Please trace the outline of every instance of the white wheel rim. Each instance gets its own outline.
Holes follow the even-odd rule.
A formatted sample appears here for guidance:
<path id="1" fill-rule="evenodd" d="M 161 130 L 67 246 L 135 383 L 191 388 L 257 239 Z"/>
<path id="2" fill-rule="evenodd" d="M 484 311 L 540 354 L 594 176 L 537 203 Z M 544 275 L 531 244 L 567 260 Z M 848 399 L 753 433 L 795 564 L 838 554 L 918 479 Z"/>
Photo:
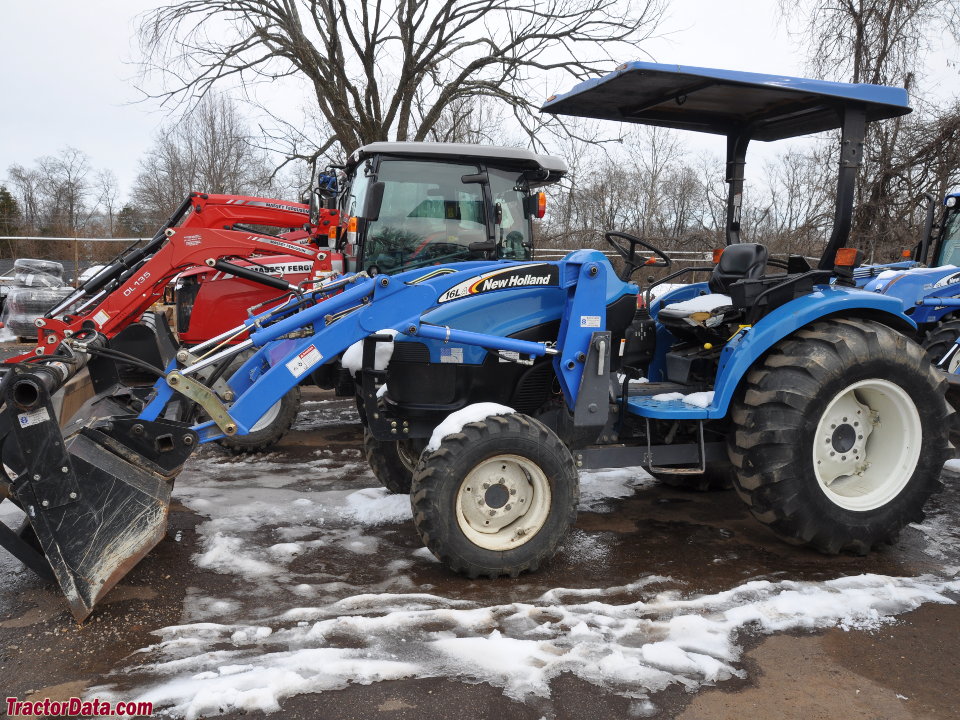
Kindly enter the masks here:
<path id="1" fill-rule="evenodd" d="M 946 367 L 946 371 L 951 374 L 955 373 L 960 365 L 960 349 L 959 351 L 954 352 L 948 361 Z"/>
<path id="2" fill-rule="evenodd" d="M 249 431 L 250 434 L 265 429 L 274 422 L 280 413 L 282 400 L 278 400 L 274 405 L 269 408 L 266 412 L 254 425 Z"/>
<path id="3" fill-rule="evenodd" d="M 921 452 L 922 430 L 920 416 L 915 404 L 906 391 L 894 383 L 880 379 L 869 379 L 852 384 L 836 395 L 827 406 L 818 424 L 814 438 L 813 456 L 815 473 L 819 486 L 832 503 L 847 510 L 864 512 L 884 506 L 900 493 L 913 475 Z"/>
<path id="4" fill-rule="evenodd" d="M 541 530 L 550 514 L 551 496 L 549 481 L 540 467 L 526 458 L 515 455 L 499 455 L 481 462 L 468 473 L 459 486 L 455 503 L 457 523 L 469 541 L 485 550 L 504 551 L 523 545 Z"/>

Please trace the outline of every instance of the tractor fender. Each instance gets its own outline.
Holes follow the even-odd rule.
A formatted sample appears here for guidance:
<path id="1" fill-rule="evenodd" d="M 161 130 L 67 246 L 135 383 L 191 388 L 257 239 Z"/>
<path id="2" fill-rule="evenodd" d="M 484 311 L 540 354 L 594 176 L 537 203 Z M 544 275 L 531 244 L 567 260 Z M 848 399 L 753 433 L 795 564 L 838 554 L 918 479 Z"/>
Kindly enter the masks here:
<path id="1" fill-rule="evenodd" d="M 709 418 L 721 418 L 726 416 L 732 398 L 743 377 L 770 348 L 797 330 L 815 321 L 829 317 L 868 318 L 890 326 L 899 331 L 915 332 L 917 325 L 903 313 L 903 304 L 899 299 L 855 289 L 830 286 L 819 286 L 816 291 L 776 308 L 751 327 L 742 329 L 722 349 L 714 390 L 714 398 L 708 413 Z"/>

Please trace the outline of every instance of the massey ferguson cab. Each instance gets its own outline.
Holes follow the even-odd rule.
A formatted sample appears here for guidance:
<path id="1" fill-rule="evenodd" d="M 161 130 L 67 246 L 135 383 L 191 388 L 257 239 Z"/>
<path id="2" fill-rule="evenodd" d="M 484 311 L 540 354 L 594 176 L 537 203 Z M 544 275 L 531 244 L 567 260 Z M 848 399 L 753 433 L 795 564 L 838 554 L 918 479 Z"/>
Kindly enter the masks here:
<path id="1" fill-rule="evenodd" d="M 350 155 L 341 180 L 339 203 L 341 222 L 338 248 L 344 255 L 347 271 L 365 271 L 370 275 L 391 274 L 427 266 L 477 260 L 529 260 L 533 253 L 533 219 L 545 216 L 546 196 L 539 188 L 557 182 L 567 171 L 565 160 L 520 148 L 453 143 L 379 142 L 363 146 Z"/>

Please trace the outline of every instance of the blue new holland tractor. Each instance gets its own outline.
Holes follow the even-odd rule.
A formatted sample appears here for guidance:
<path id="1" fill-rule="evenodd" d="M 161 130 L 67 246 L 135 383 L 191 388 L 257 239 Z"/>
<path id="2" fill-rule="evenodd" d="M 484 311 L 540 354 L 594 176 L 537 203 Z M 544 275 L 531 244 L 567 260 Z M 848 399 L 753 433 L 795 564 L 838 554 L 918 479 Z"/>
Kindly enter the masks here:
<path id="1" fill-rule="evenodd" d="M 579 468 L 637 466 L 681 478 L 728 472 L 754 516 L 784 540 L 831 553 L 861 553 L 894 540 L 905 525 L 920 519 L 949 453 L 946 383 L 909 336 L 917 328 L 898 299 L 854 287 L 858 251 L 845 248 L 866 123 L 910 112 L 904 90 L 637 62 L 548 100 L 543 111 L 720 134 L 727 137 L 727 246 L 707 281 L 686 285 L 644 305 L 632 277 L 640 267 L 672 265 L 669 256 L 643 239 L 612 231 L 606 238 L 624 259 L 619 274 L 600 251 L 577 250 L 559 262 L 480 260 L 379 275 L 351 274 L 311 291 L 294 293 L 282 307 L 256 316 L 159 371 L 156 385 L 146 390 L 117 386 L 109 368 L 118 355 L 93 331 L 67 339 L 56 356 L 10 369 L 0 386 L 3 475 L 0 493 L 25 508 L 35 535 L 33 543 L 0 532 L 0 544 L 59 581 L 77 618 L 84 618 L 96 602 L 162 535 L 172 484 L 184 461 L 200 443 L 245 433 L 302 377 L 359 349 L 358 396 L 372 452 L 408 458 L 388 465 L 390 485 L 410 488 L 414 524 L 425 545 L 447 566 L 470 577 L 512 575 L 535 570 L 553 555 L 576 518 Z M 817 267 L 791 257 L 785 271 L 769 272 L 764 245 L 740 242 L 739 219 L 747 144 L 840 128 L 842 133 L 835 226 Z M 67 378 L 88 372 L 102 389 L 61 432 L 51 401 Z M 360 219 L 382 218 L 383 186 L 372 166 L 363 186 L 348 190 Z M 247 350 L 251 356 L 226 377 L 229 391 L 221 393 L 196 381 L 205 370 L 223 368 Z M 192 426 L 177 419 L 178 405 L 198 403 L 211 420 Z M 462 181 L 484 182 L 484 168 L 476 162 Z M 247 330 L 249 338 L 231 346 L 227 341 Z"/>
<path id="2" fill-rule="evenodd" d="M 948 194 L 943 202 L 943 211 L 938 223 L 934 223 L 934 198 L 928 194 L 930 203 L 922 239 L 915 250 L 915 261 L 861 269 L 857 271 L 859 282 L 866 290 L 898 298 L 904 303 L 906 313 L 917 323 L 919 340 L 934 363 L 946 360 L 941 366 L 953 373 L 960 367 L 960 355 L 953 350 L 960 333 L 960 254 L 960 195 Z"/>

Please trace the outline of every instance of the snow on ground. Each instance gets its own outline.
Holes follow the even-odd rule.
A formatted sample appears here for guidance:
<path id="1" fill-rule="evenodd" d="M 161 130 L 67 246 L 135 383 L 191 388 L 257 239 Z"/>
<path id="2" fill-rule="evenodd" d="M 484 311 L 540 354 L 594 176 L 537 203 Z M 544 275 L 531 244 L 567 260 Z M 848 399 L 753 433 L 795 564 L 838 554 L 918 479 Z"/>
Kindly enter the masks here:
<path id="1" fill-rule="evenodd" d="M 611 501 L 632 495 L 637 489 L 655 484 L 657 481 L 640 467 L 598 470 L 580 471 L 580 511 L 605 512 L 611 510 Z"/>
<path id="2" fill-rule="evenodd" d="M 641 700 L 674 684 L 692 692 L 700 686 L 746 675 L 739 665 L 741 632 L 769 633 L 828 628 L 875 629 L 926 602 L 953 603 L 944 593 L 960 591 L 960 581 L 863 575 L 818 583 L 754 581 L 720 593 L 688 597 L 681 591 L 662 587 L 668 579 L 634 584 L 629 602 L 606 603 L 604 589 L 565 591 L 558 589 L 525 602 L 484 606 L 422 593 L 357 595 L 323 606 L 297 608 L 254 624 L 199 622 L 161 629 L 158 643 L 145 650 L 151 661 L 136 670 L 154 678 L 136 697 L 189 719 L 237 711 L 277 711 L 281 700 L 292 695 L 401 678 L 445 677 L 490 683 L 515 700 L 550 696 L 550 680 L 565 672 L 621 695 Z"/>
<path id="3" fill-rule="evenodd" d="M 943 567 L 939 576 L 893 577 L 870 574 L 816 581 L 754 579 L 711 594 L 695 593 L 681 580 L 655 575 L 625 578 L 618 587 L 550 588 L 527 579 L 511 585 L 507 593 L 486 594 L 469 582 L 445 584 L 456 597 L 436 592 L 432 584 L 414 581 L 418 568 L 437 573 L 436 561 L 426 548 L 413 548 L 397 540 L 410 518 L 409 499 L 380 489 L 355 448 L 337 450 L 320 449 L 304 462 L 272 454 L 254 460 L 236 459 L 205 449 L 178 481 L 176 497 L 206 519 L 196 528 L 200 546 L 192 561 L 202 570 L 222 574 L 229 582 L 217 584 L 219 597 L 188 587 L 181 624 L 157 630 L 157 643 L 142 649 L 117 676 L 123 687 L 92 688 L 96 696 L 150 701 L 167 714 L 188 718 L 249 711 L 277 712 L 284 698 L 394 679 L 436 677 L 487 683 L 517 700 L 551 696 L 551 680 L 565 673 L 634 700 L 638 714 L 656 712 L 654 693 L 674 685 L 691 691 L 746 674 L 739 658 L 748 635 L 819 630 L 827 627 L 874 630 L 926 602 L 952 603 L 951 595 L 960 592 L 960 568 Z M 581 511 L 608 512 L 622 499 L 655 481 L 639 468 L 581 472 Z M 956 558 L 960 538 L 945 514 L 934 513 L 917 529 L 928 537 L 928 554 Z M 567 541 L 579 558 L 605 551 L 597 534 L 577 529 Z"/>
<path id="4" fill-rule="evenodd" d="M 0 522 L 2 522 L 12 529 L 16 529 L 25 516 L 22 510 L 9 501 L 0 502 Z"/>

